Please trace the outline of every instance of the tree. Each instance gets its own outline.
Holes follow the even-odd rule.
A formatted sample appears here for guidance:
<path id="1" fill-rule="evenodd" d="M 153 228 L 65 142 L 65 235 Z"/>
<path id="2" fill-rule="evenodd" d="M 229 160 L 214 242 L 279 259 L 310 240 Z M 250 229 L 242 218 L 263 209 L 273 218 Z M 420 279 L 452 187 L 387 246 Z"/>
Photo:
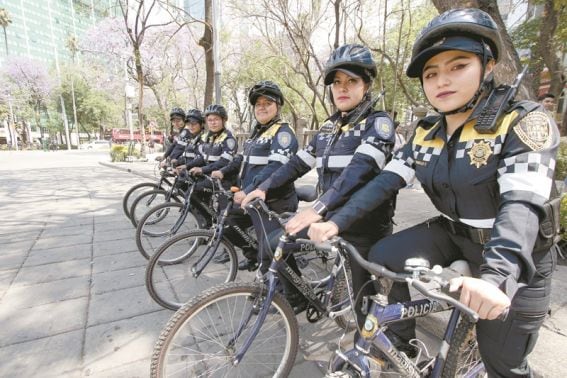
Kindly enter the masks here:
<path id="1" fill-rule="evenodd" d="M 6 29 L 12 22 L 11 16 L 10 15 L 8 11 L 4 8 L 0 8 L 0 26 L 2 26 L 4 34 L 6 53 L 7 57 L 9 55 L 8 44 Z"/>
<path id="2" fill-rule="evenodd" d="M 6 83 L 9 92 L 19 105 L 19 108 L 23 119 L 27 121 L 30 116 L 35 120 L 35 124 L 44 135 L 41 126 L 41 113 L 45 112 L 48 98 L 53 86 L 51 79 L 43 64 L 30 59 L 18 57 L 12 57 L 6 63 L 2 74 L 6 79 Z"/>

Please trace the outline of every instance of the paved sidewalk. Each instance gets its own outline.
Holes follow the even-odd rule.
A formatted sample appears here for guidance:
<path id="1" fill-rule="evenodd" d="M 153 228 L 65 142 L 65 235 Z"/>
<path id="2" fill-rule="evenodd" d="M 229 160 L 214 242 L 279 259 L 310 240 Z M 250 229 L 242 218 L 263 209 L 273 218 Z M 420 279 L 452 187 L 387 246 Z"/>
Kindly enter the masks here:
<path id="1" fill-rule="evenodd" d="M 126 189 L 144 179 L 132 174 L 97 164 L 108 155 L 79 151 L 67 152 L 14 152 L 0 153 L 0 246 L 0 377 L 149 377 L 149 358 L 160 331 L 173 312 L 162 309 L 151 300 L 144 286 L 145 261 L 137 251 L 134 240 L 134 230 L 122 213 L 121 201 Z M 552 316 L 546 322 L 531 360 L 537 371 L 545 376 L 560 377 L 567 375 L 559 362 L 561 352 L 567 349 L 567 316 L 565 294 L 567 287 L 567 267 L 560 266 L 554 277 Z M 292 377 L 315 377 L 322 376 L 331 353 L 336 347 L 340 333 L 334 324 L 327 320 L 314 324 L 307 323 L 304 316 L 300 316 L 300 351 Z M 398 229 L 412 225 L 436 213 L 421 191 L 403 190 L 400 196 L 396 218 Z M 152 174 L 152 163 L 131 163 L 118 165 Z M 436 323 L 421 323 L 420 332 L 429 340 L 436 331 Z M 303 182 L 315 182 L 311 174 Z"/>

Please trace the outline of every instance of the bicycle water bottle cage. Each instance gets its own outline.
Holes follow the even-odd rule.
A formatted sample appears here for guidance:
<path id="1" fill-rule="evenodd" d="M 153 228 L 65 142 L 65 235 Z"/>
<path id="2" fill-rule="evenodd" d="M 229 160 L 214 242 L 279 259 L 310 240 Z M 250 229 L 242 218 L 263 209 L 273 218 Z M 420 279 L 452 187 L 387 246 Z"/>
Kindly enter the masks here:
<path id="1" fill-rule="evenodd" d="M 419 277 L 420 273 L 429 271 L 430 267 L 430 265 L 429 261 L 423 258 L 410 258 L 405 261 L 404 271 L 412 272 L 412 273 L 414 277 L 415 278 Z"/>

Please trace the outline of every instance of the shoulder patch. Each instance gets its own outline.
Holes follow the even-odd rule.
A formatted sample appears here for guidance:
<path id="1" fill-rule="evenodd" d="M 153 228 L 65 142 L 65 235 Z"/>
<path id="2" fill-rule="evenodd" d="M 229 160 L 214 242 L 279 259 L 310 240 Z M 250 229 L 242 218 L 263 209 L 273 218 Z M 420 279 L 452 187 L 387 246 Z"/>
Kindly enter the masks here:
<path id="1" fill-rule="evenodd" d="M 283 148 L 285 148 L 289 147 L 292 141 L 292 137 L 290 133 L 286 131 L 282 131 L 277 134 L 277 141 L 279 145 Z"/>
<path id="2" fill-rule="evenodd" d="M 236 145 L 236 141 L 232 138 L 227 138 L 226 141 L 227 147 L 232 150 L 234 149 Z"/>
<path id="3" fill-rule="evenodd" d="M 521 141 L 533 150 L 538 151 L 542 150 L 550 146 L 552 141 L 551 123 L 549 117 L 543 111 L 534 111 L 531 112 L 521 119 L 514 129 L 515 132 Z"/>
<path id="4" fill-rule="evenodd" d="M 387 118 L 381 117 L 377 117 L 374 122 L 374 126 L 375 130 L 380 138 L 388 140 L 391 139 L 394 133 L 394 127 L 391 121 Z"/>

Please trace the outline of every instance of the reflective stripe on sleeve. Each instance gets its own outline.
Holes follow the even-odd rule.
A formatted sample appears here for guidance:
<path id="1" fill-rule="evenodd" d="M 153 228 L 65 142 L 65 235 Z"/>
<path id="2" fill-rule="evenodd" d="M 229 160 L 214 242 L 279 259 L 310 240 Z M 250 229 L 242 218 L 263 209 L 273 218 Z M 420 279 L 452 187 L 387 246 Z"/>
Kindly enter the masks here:
<path id="1" fill-rule="evenodd" d="M 273 154 L 267 159 L 270 161 L 275 161 L 279 162 L 283 164 L 286 164 L 290 159 L 286 156 L 279 154 Z"/>
<path id="2" fill-rule="evenodd" d="M 248 156 L 248 158 L 247 162 L 252 165 L 267 165 L 268 163 L 268 157 L 266 156 Z"/>
<path id="3" fill-rule="evenodd" d="M 304 150 L 300 150 L 297 154 L 298 157 L 306 164 L 312 168 L 316 165 L 316 158 Z"/>
<path id="4" fill-rule="evenodd" d="M 384 154 L 381 150 L 370 144 L 364 143 L 356 149 L 355 153 L 360 153 L 369 156 L 375 160 L 377 165 L 380 169 L 384 168 L 386 162 L 386 158 Z"/>
<path id="5" fill-rule="evenodd" d="M 402 160 L 394 159 L 385 166 L 384 170 L 392 172 L 402 177 L 407 184 L 413 180 L 415 176 L 415 170 L 405 165 Z"/>

